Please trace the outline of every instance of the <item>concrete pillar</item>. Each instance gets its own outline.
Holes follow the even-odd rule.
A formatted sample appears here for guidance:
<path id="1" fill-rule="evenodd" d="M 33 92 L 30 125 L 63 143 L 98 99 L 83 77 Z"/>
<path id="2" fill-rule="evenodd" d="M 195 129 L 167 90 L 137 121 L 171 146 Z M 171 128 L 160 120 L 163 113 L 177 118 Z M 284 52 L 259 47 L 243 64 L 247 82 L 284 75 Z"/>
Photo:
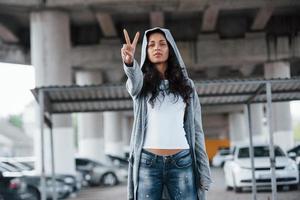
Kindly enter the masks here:
<path id="1" fill-rule="evenodd" d="M 283 103 L 273 103 L 273 107 L 272 105 L 273 111 L 272 109 L 273 113 L 272 119 L 273 117 L 274 137 L 274 143 L 281 146 L 285 151 L 293 146 L 293 137 L 292 124 L 290 106 L 290 102 L 285 102 Z M 288 78 L 291 76 L 290 73 L 290 63 L 281 61 L 279 62 L 265 63 L 264 68 L 264 72 L 265 78 Z"/>
<path id="2" fill-rule="evenodd" d="M 235 145 L 241 143 L 247 142 L 248 140 L 246 118 L 244 113 L 242 112 L 235 112 L 229 114 L 229 133 L 231 145 Z"/>
<path id="3" fill-rule="evenodd" d="M 105 146 L 105 150 L 106 154 L 123 157 L 124 156 L 123 147 L 121 123 L 122 123 L 122 116 L 120 112 L 114 112 L 104 112 L 104 130 Z"/>
<path id="4" fill-rule="evenodd" d="M 263 129 L 263 104 L 251 104 L 250 107 L 251 115 L 252 129 L 253 135 L 253 139 L 254 143 L 259 142 L 259 143 L 266 142 L 267 134 Z M 249 127 L 247 122 L 247 129 Z M 247 134 L 249 135 L 248 131 Z"/>
<path id="5" fill-rule="evenodd" d="M 131 128 L 129 122 L 130 124 L 129 117 L 130 116 L 123 115 L 122 118 L 122 132 L 123 144 L 125 147 L 130 145 L 130 144 Z"/>
<path id="6" fill-rule="evenodd" d="M 124 148 L 123 148 L 125 155 L 129 153 L 130 151 L 130 143 L 132 130 L 133 120 L 133 114 L 130 110 L 130 112 L 123 112 L 122 125 L 122 134 L 123 144 Z"/>
<path id="7" fill-rule="evenodd" d="M 68 14 L 62 11 L 53 11 L 37 11 L 30 14 L 31 58 L 32 64 L 35 69 L 35 78 L 36 86 L 63 85 L 67 85 L 71 84 L 71 75 L 70 52 L 71 47 L 70 40 L 70 23 Z M 74 155 L 75 151 L 74 144 L 74 136 L 70 114 L 53 115 L 53 124 L 55 164 L 55 169 L 57 173 L 70 174 L 75 174 L 75 168 Z M 40 133 L 39 126 L 37 128 L 34 139 L 35 154 L 37 157 L 36 168 L 40 171 L 41 164 Z M 46 173 L 50 173 L 51 166 L 50 163 L 50 146 L 49 131 L 45 130 L 45 167 Z M 36 117 L 37 127 L 39 124 L 39 113 L 38 115 L 39 106 L 36 109 Z"/>
<path id="8" fill-rule="evenodd" d="M 103 113 L 77 113 L 78 129 L 78 152 L 79 156 L 85 157 L 96 160 L 101 161 L 105 161 L 104 146 L 103 121 Z M 82 85 L 99 84 L 103 83 L 103 77 L 101 72 L 93 71 L 78 71 L 76 74 L 76 82 L 78 85 Z"/>

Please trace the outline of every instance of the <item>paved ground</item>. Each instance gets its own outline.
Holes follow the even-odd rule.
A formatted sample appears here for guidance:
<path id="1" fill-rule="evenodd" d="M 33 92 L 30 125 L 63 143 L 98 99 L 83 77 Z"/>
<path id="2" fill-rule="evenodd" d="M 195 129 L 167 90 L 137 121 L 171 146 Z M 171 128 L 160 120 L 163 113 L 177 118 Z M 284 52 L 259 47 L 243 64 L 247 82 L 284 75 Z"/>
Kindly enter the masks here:
<path id="1" fill-rule="evenodd" d="M 108 188 L 100 187 L 88 188 L 84 189 L 78 193 L 76 197 L 69 198 L 68 200 L 126 200 L 126 184 L 122 184 L 117 186 Z M 251 192 L 244 192 L 236 194 L 232 191 L 225 191 L 224 178 L 223 171 L 220 169 L 216 169 L 212 168 L 212 174 L 214 183 L 212 187 L 208 193 L 208 200 L 251 200 Z M 300 188 L 296 191 L 278 191 L 278 200 L 300 200 Z M 271 199 L 271 191 L 259 191 L 258 194 L 258 200 L 267 200 Z"/>

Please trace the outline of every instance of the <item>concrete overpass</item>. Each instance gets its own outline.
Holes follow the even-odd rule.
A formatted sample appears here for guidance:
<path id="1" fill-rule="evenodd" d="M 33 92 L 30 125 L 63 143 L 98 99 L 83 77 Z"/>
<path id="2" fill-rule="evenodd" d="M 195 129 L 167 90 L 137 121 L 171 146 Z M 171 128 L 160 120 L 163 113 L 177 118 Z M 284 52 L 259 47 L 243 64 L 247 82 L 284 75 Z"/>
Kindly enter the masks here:
<path id="1" fill-rule="evenodd" d="M 122 29 L 126 28 L 131 36 L 138 30 L 142 33 L 148 28 L 156 26 L 163 26 L 170 29 L 176 40 L 188 68 L 189 75 L 195 80 L 244 77 L 262 77 L 271 78 L 296 76 L 300 75 L 299 61 L 300 53 L 300 18 L 299 14 L 300 2 L 296 0 L 191 0 L 176 0 L 172 1 L 160 0 L 155 1 L 141 0 L 29 0 L 25 1 L 11 0 L 0 0 L 0 61 L 13 63 L 30 64 L 35 67 L 36 77 L 36 86 L 81 84 L 79 85 L 124 82 L 126 78 L 121 65 L 120 48 L 124 41 Z M 103 159 L 105 152 L 118 155 L 122 152 L 119 147 L 128 145 L 132 120 L 132 112 L 105 112 L 97 113 L 78 114 L 75 121 L 78 125 L 79 141 L 79 154 L 96 159 Z M 204 108 L 204 128 L 206 132 L 207 138 L 230 138 L 233 143 L 245 140 L 245 113 L 243 107 L 222 106 L 218 108 Z M 65 172 L 74 169 L 73 155 L 75 151 L 72 118 L 68 115 L 61 115 L 54 118 L 57 155 L 56 167 L 58 172 Z M 290 109 L 288 103 L 274 104 L 275 131 L 279 138 L 288 146 L 292 145 L 292 135 Z M 255 132 L 262 134 L 264 112 L 263 105 L 253 105 L 253 111 Z M 35 143 L 38 149 L 40 139 L 37 133 Z M 136 54 L 139 61 L 139 46 Z M 259 139 L 263 140 L 265 136 L 261 135 Z M 37 150 L 36 155 L 42 153 Z"/>

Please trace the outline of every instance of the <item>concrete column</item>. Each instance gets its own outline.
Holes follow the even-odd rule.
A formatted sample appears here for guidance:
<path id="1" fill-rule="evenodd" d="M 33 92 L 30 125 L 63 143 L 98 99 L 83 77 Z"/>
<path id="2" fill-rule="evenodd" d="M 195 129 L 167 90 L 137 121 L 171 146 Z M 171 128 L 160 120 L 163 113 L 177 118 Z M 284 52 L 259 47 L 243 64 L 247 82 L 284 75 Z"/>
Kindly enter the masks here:
<path id="1" fill-rule="evenodd" d="M 78 129 L 78 152 L 79 156 L 85 157 L 96 160 L 101 161 L 105 161 L 104 146 L 103 121 L 103 113 L 77 113 Z M 76 82 L 78 85 L 82 85 L 99 84 L 103 83 L 103 77 L 101 72 L 97 71 L 78 71 L 76 74 Z"/>
<path id="2" fill-rule="evenodd" d="M 62 11 L 53 11 L 37 11 L 30 14 L 31 58 L 32 64 L 35 69 L 35 78 L 36 86 L 63 85 L 67 85 L 71 84 L 71 75 L 70 52 L 71 47 L 70 42 L 70 23 L 68 14 Z M 75 151 L 74 144 L 74 136 L 70 114 L 53 115 L 53 124 L 55 164 L 55 169 L 57 173 L 70 174 L 75 174 L 75 168 L 74 155 Z M 45 167 L 46 173 L 50 173 L 51 166 L 50 163 L 50 146 L 49 131 L 45 130 Z M 35 154 L 38 158 L 36 165 L 37 170 L 40 170 L 41 162 L 40 158 L 41 153 L 40 144 L 40 131 L 38 126 L 34 138 Z M 36 110 L 37 127 L 39 124 L 39 116 L 38 112 L 39 108 L 37 105 Z"/>
<path id="3" fill-rule="evenodd" d="M 121 125 L 122 121 L 122 117 L 120 112 L 104 112 L 104 130 L 105 146 L 105 150 L 106 154 L 123 157 L 124 155 L 123 149 L 122 132 Z"/>
<path id="4" fill-rule="evenodd" d="M 235 145 L 240 143 L 247 142 L 248 140 L 247 130 L 245 114 L 242 112 L 235 112 L 229 114 L 229 133 L 231 144 L 231 145 Z"/>
<path id="5" fill-rule="evenodd" d="M 274 143 L 281 146 L 284 150 L 286 150 L 292 147 L 294 143 L 293 138 L 292 124 L 290 106 L 290 102 L 286 102 L 282 103 L 273 103 L 273 114 L 272 119 L 273 117 L 274 135 Z M 265 63 L 264 68 L 264 72 L 265 78 L 288 78 L 291 76 L 290 73 L 290 65 L 288 62 L 284 62 L 280 61 L 280 62 Z"/>
<path id="6" fill-rule="evenodd" d="M 251 114 L 251 118 L 253 135 L 253 139 L 254 143 L 256 142 L 263 143 L 261 142 L 266 142 L 267 134 L 263 129 L 263 105 L 261 104 L 251 104 L 250 108 Z M 249 126 L 247 125 L 247 129 L 248 128 Z M 248 135 L 250 134 L 247 131 Z M 246 115 L 245 117 L 247 117 Z"/>
<path id="7" fill-rule="evenodd" d="M 129 146 L 130 144 L 130 140 L 131 130 L 129 122 L 129 117 L 125 115 L 123 115 L 122 118 L 122 131 L 123 145 L 125 146 Z"/>
<path id="8" fill-rule="evenodd" d="M 132 113 L 130 114 L 127 113 L 129 112 L 125 112 L 123 113 L 122 124 L 122 136 L 124 148 L 124 153 L 129 153 L 130 149 L 130 144 L 132 129 L 133 122 L 133 118 Z"/>

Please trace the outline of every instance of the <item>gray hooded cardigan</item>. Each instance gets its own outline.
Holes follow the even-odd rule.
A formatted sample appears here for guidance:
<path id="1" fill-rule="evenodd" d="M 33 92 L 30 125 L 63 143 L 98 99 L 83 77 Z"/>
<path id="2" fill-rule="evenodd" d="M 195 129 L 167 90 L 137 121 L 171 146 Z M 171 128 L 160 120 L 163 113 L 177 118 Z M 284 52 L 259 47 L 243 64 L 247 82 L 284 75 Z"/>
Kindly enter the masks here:
<path id="1" fill-rule="evenodd" d="M 173 37 L 168 29 L 156 27 L 145 31 L 143 38 L 141 50 L 141 59 L 140 66 L 134 58 L 133 67 L 128 66 L 123 62 L 123 68 L 128 78 L 126 82 L 126 87 L 133 100 L 134 119 L 131 137 L 130 146 L 128 175 L 127 196 L 127 200 L 137 200 L 137 192 L 139 179 L 138 175 L 141 153 L 143 145 L 145 133 L 145 127 L 147 114 L 146 97 L 142 97 L 138 95 L 143 85 L 143 73 L 141 69 L 146 58 L 147 38 L 146 33 L 155 29 L 159 29 L 164 32 L 166 38 L 171 45 L 182 69 L 182 72 L 185 78 L 189 80 L 189 84 L 193 89 L 193 94 L 189 101 L 190 105 L 187 107 L 186 114 L 186 118 L 184 123 L 185 135 L 189 144 L 192 153 L 193 163 L 193 167 L 197 188 L 198 200 L 205 200 L 206 198 L 205 192 L 209 187 L 211 183 L 211 178 L 209 164 L 205 146 L 204 135 L 202 126 L 201 111 L 200 103 L 194 83 L 188 76 L 185 65 Z"/>

